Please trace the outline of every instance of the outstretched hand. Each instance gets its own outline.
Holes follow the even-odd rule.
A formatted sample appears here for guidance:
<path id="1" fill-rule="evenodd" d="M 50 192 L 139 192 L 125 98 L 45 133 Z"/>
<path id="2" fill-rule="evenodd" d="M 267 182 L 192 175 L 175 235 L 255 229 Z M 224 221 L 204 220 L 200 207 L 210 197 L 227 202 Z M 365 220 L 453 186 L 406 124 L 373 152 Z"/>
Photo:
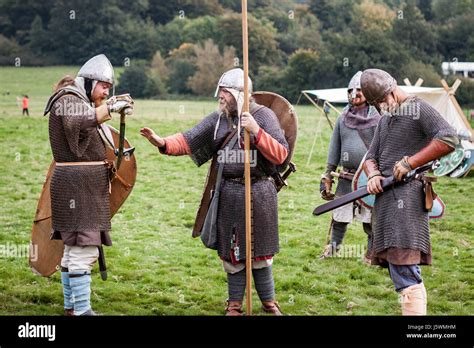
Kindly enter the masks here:
<path id="1" fill-rule="evenodd" d="M 159 137 L 151 128 L 145 127 L 140 130 L 140 133 L 143 137 L 147 138 L 150 143 L 157 147 L 163 147 L 165 146 L 165 142 L 163 138 Z"/>

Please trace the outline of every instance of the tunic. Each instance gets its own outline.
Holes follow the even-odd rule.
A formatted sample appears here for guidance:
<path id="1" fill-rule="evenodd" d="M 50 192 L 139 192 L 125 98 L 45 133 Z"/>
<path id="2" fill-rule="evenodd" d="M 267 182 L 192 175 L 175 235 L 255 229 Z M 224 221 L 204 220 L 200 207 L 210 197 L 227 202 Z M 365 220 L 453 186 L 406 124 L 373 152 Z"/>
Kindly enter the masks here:
<path id="1" fill-rule="evenodd" d="M 431 264 L 431 249 L 428 213 L 424 207 L 424 195 L 422 182 L 415 180 L 407 184 L 398 186 L 376 196 L 373 212 L 375 216 L 374 237 L 374 262 L 384 265 L 388 262 L 399 265 L 422 264 Z M 440 114 L 425 101 L 417 97 L 410 97 L 401 105 L 393 115 L 384 115 L 380 121 L 367 155 L 366 159 L 373 159 L 378 163 L 379 169 L 384 177 L 392 175 L 395 162 L 400 160 L 404 156 L 412 156 L 418 152 L 434 139 L 441 140 L 456 136 L 455 130 L 444 120 Z"/>
<path id="2" fill-rule="evenodd" d="M 108 170 L 105 165 L 90 165 L 86 166 L 56 166 L 52 174 L 51 187 L 52 225 L 53 230 L 52 239 L 62 239 L 66 245 L 76 246 L 102 245 L 100 244 L 112 245 L 109 233 L 110 228 L 109 181 Z M 98 132 L 95 111 L 81 91 L 74 86 L 68 86 L 68 94 L 60 91 L 51 97 L 47 110 L 50 114 L 49 119 L 49 137 L 54 160 L 60 162 L 102 161 L 107 159 L 105 146 Z"/>
<path id="3" fill-rule="evenodd" d="M 223 260 L 237 262 L 245 259 L 245 186 L 231 179 L 244 178 L 244 160 L 228 160 L 224 165 L 217 221 L 217 234 L 218 254 Z M 252 205 L 254 258 L 269 256 L 276 254 L 279 250 L 278 225 L 278 213 L 277 192 L 274 184 L 267 176 L 278 168 L 264 157 L 257 147 L 255 137 L 251 135 L 251 164 L 252 158 L 256 159 L 255 165 L 251 165 L 252 191 Z M 183 133 L 184 138 L 189 146 L 191 157 L 195 163 L 199 166 L 206 162 L 216 154 L 225 138 L 237 123 L 237 116 L 231 119 L 216 111 L 207 116 L 203 121 L 191 129 Z M 260 127 L 287 150 L 289 147 L 274 111 L 263 106 L 256 107 L 253 116 Z M 239 141 L 236 142 L 230 153 L 242 155 L 234 157 L 243 159 L 243 144 L 244 129 L 242 128 Z M 237 246 L 238 253 L 233 252 Z M 216 124 L 218 124 L 217 132 L 215 133 Z"/>

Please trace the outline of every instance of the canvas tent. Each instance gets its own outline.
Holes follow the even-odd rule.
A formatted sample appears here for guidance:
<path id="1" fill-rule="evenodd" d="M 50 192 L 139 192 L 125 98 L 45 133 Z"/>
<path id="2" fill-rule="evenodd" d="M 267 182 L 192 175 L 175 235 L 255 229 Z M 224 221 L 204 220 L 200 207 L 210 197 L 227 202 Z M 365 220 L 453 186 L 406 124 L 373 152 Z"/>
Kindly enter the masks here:
<path id="1" fill-rule="evenodd" d="M 461 108 L 454 97 L 454 93 L 462 81 L 458 80 L 450 88 L 444 80 L 441 80 L 443 87 L 422 87 L 417 85 L 413 86 L 401 86 L 399 87 L 409 94 L 416 95 L 425 100 L 431 105 L 447 120 L 449 124 L 459 132 L 470 132 L 472 142 L 472 129 Z M 329 106 L 339 113 L 340 111 L 333 104 L 348 104 L 346 88 L 336 88 L 334 89 L 310 90 L 302 90 L 302 94 L 306 96 L 322 113 L 323 109 L 317 104 L 317 101 L 323 101 L 325 105 Z M 325 112 L 331 126 L 332 128 L 332 122 Z"/>

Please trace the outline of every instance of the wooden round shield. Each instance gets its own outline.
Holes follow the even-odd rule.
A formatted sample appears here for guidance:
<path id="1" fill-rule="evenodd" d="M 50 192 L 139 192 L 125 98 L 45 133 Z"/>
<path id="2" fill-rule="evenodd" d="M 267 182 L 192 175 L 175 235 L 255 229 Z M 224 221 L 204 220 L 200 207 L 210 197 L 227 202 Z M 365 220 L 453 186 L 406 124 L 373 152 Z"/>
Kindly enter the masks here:
<path id="1" fill-rule="evenodd" d="M 291 161 L 295 150 L 297 135 L 298 122 L 296 113 L 293 107 L 289 101 L 283 97 L 275 93 L 262 91 L 253 92 L 252 96 L 257 104 L 263 105 L 271 109 L 276 115 L 283 130 L 290 149 L 287 162 Z"/>
<path id="2" fill-rule="evenodd" d="M 51 178 L 55 165 L 54 160 L 49 167 L 39 200 L 33 224 L 30 246 L 29 264 L 34 273 L 44 276 L 51 276 L 59 267 L 63 252 L 64 246 L 62 240 L 51 240 L 50 238 L 52 229 L 50 188 Z M 131 192 L 135 183 L 137 171 L 136 160 L 133 154 L 129 156 L 125 156 L 117 173 L 111 182 L 110 208 L 111 218 L 117 212 Z M 117 130 L 108 125 L 114 145 L 118 147 L 119 139 L 119 135 Z M 107 160 L 114 161 L 116 156 L 111 148 L 107 147 Z M 125 146 L 130 147 L 129 141 L 125 140 Z"/>
<path id="3" fill-rule="evenodd" d="M 443 176 L 449 174 L 455 170 L 461 163 L 464 157 L 464 149 L 461 147 L 456 147 L 455 151 L 454 151 L 440 159 L 440 166 L 434 170 L 434 176 Z"/>

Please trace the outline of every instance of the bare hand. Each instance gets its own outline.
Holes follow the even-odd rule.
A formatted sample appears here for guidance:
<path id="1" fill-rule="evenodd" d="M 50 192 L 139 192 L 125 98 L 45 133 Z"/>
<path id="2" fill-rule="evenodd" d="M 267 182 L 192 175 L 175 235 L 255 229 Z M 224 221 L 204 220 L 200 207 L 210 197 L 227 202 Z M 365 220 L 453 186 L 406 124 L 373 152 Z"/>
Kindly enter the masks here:
<path id="1" fill-rule="evenodd" d="M 377 194 L 383 192 L 382 183 L 382 182 L 385 178 L 382 176 L 375 176 L 368 181 L 367 190 L 370 194 Z"/>
<path id="2" fill-rule="evenodd" d="M 397 161 L 393 169 L 393 173 L 395 178 L 397 181 L 401 181 L 404 175 L 408 173 L 410 171 L 409 169 L 404 167 L 401 163 L 401 161 Z"/>
<path id="3" fill-rule="evenodd" d="M 140 130 L 140 133 L 143 137 L 147 138 L 150 143 L 157 147 L 163 147 L 165 146 L 165 142 L 163 138 L 159 137 L 151 128 L 145 127 Z"/>
<path id="4" fill-rule="evenodd" d="M 248 112 L 243 112 L 241 118 L 241 123 L 242 127 L 243 127 L 255 136 L 258 134 L 260 128 L 259 126 L 252 115 Z"/>
<path id="5" fill-rule="evenodd" d="M 335 196 L 331 191 L 333 180 L 329 179 L 322 179 L 320 183 L 320 188 L 321 198 L 328 201 L 333 200 L 334 200 Z"/>

